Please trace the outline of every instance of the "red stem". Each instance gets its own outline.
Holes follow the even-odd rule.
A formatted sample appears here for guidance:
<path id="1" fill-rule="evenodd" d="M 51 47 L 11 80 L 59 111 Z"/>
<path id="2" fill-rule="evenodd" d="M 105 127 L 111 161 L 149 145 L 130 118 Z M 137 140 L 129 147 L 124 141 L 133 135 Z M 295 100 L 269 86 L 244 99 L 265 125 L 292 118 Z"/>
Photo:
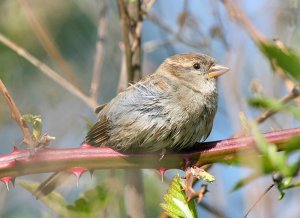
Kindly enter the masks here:
<path id="1" fill-rule="evenodd" d="M 15 150 L 11 153 L 0 157 L 0 178 L 8 176 L 16 177 L 19 176 L 65 170 L 75 167 L 83 167 L 89 169 L 101 169 L 124 168 L 155 168 L 157 169 L 162 167 L 167 169 L 172 168 L 184 168 L 186 165 L 185 161 L 188 160 L 200 166 L 211 163 L 229 161 L 236 157 L 239 151 L 248 151 L 253 150 L 254 142 L 253 137 L 242 137 L 240 138 L 234 138 L 212 142 L 197 144 L 192 147 L 197 150 L 178 153 L 168 153 L 160 160 L 160 154 L 156 153 L 120 153 L 109 148 L 97 148 L 88 146 L 79 148 L 65 149 L 41 149 L 31 156 L 29 150 Z M 289 138 L 300 135 L 300 128 L 283 130 L 271 132 L 264 135 L 270 143 L 276 144 L 279 150 L 284 150 L 284 144 Z"/>

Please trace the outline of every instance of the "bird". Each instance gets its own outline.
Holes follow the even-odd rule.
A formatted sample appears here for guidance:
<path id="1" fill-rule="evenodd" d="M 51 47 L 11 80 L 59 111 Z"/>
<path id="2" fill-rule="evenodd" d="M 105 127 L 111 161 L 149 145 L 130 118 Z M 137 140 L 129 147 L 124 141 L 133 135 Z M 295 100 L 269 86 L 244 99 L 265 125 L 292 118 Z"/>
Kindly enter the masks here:
<path id="1" fill-rule="evenodd" d="M 104 145 L 122 151 L 135 151 L 152 152 L 159 151 L 163 149 L 178 151 L 189 147 L 198 141 L 204 141 L 209 135 L 213 125 L 213 121 L 217 108 L 218 95 L 216 82 L 216 78 L 229 70 L 229 68 L 216 64 L 216 60 L 207 55 L 192 53 L 173 55 L 166 59 L 153 74 L 132 85 L 118 95 L 107 104 L 97 109 L 99 121 L 90 129 L 85 138 L 85 143 L 98 147 Z"/>
<path id="2" fill-rule="evenodd" d="M 103 146 L 112 148 L 121 152 L 139 152 L 178 151 L 189 148 L 197 142 L 203 142 L 209 135 L 213 126 L 213 122 L 217 109 L 218 101 L 217 78 L 227 72 L 229 68 L 219 64 L 215 59 L 207 55 L 198 53 L 184 53 L 174 55 L 168 58 L 159 66 L 155 72 L 136 83 L 131 85 L 108 103 L 100 106 L 95 110 L 98 115 L 98 120 L 85 136 L 84 143 L 94 146 L 99 147 Z M 51 182 L 46 180 L 37 190 L 37 193 L 49 193 L 54 187 Z M 56 179 L 53 175 L 51 180 Z M 48 190 L 44 187 L 48 186 Z"/>

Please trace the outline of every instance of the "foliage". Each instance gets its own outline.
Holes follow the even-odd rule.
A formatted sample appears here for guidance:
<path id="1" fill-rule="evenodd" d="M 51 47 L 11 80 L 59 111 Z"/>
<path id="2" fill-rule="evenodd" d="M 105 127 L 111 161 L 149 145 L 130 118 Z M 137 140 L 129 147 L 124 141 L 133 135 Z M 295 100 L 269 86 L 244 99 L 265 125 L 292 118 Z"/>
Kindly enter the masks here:
<path id="1" fill-rule="evenodd" d="M 192 218 L 197 217 L 196 208 L 195 202 L 193 200 L 187 203 L 185 191 L 183 189 L 183 184 L 178 174 L 173 179 L 167 192 L 168 193 L 164 195 L 164 200 L 167 202 L 160 205 L 165 210 L 168 215 L 175 218 L 180 217 L 185 217 Z"/>
<path id="2" fill-rule="evenodd" d="M 58 216 L 63 217 L 78 217 L 82 218 L 89 217 L 98 217 L 99 214 L 102 214 L 105 207 L 111 203 L 114 196 L 112 190 L 110 190 L 106 184 L 101 184 L 92 189 L 85 191 L 79 199 L 77 199 L 73 205 L 68 204 L 60 193 L 56 192 L 52 192 L 48 195 L 43 197 L 40 199 L 44 204 L 55 212 Z M 32 193 L 34 193 L 39 184 L 37 183 L 27 181 L 23 180 L 17 180 L 17 184 L 21 186 L 25 189 Z"/>
<path id="3" fill-rule="evenodd" d="M 37 115 L 27 114 L 25 115 L 23 115 L 22 118 L 26 123 L 31 125 L 32 127 L 32 133 L 36 140 L 40 139 L 42 130 L 42 120 L 41 115 Z"/>
<path id="4" fill-rule="evenodd" d="M 276 66 L 281 68 L 282 69 L 291 77 L 295 80 L 298 81 L 300 80 L 300 75 L 299 71 L 300 67 L 300 58 L 299 56 L 293 49 L 285 47 L 284 45 L 279 42 L 279 45 L 267 40 L 266 41 L 264 40 L 265 41 L 260 41 L 258 45 L 261 50 L 270 61 L 276 64 Z"/>

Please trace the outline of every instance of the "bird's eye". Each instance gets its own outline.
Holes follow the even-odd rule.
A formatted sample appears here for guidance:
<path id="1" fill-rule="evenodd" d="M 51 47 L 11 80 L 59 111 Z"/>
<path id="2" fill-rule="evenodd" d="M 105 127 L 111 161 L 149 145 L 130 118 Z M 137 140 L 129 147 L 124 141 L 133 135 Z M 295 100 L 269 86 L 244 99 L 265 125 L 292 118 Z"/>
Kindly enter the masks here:
<path id="1" fill-rule="evenodd" d="M 198 63 L 194 63 L 193 68 L 197 70 L 200 69 L 200 64 Z"/>

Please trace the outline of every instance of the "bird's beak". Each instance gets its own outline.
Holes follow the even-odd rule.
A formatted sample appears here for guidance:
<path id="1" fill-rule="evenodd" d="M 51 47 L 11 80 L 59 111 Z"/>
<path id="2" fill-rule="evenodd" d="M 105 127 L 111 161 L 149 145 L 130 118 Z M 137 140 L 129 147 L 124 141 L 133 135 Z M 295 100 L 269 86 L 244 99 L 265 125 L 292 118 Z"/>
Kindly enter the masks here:
<path id="1" fill-rule="evenodd" d="M 212 67 L 211 67 L 209 71 L 208 76 L 210 78 L 216 78 L 222 75 L 231 69 L 221 65 L 216 65 Z"/>

